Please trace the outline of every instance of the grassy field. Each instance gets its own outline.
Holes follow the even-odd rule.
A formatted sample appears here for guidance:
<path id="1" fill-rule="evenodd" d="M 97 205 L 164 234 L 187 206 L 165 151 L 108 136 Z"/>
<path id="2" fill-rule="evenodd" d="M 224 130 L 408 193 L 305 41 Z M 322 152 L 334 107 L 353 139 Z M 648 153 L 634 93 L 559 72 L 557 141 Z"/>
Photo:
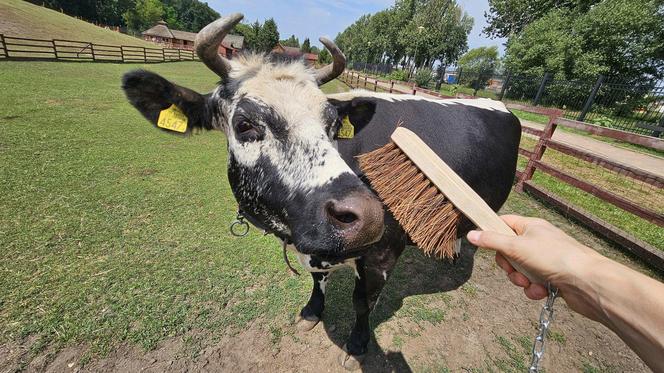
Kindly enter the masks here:
<path id="1" fill-rule="evenodd" d="M 129 45 L 151 47 L 156 47 L 156 45 L 131 36 L 111 31 L 77 19 L 60 12 L 19 0 L 0 0 L 0 33 L 10 36 L 49 40 L 54 39 L 61 39 L 90 42 L 101 44 L 120 45 Z"/>
<path id="2" fill-rule="evenodd" d="M 243 332 L 254 320 L 265 320 L 264 327 L 276 347 L 281 339 L 296 341 L 291 320 L 309 296 L 310 276 L 293 277 L 286 272 L 277 241 L 252 229 L 248 238 L 231 237 L 227 226 L 234 220 L 236 207 L 226 179 L 226 138 L 219 132 L 200 133 L 186 138 L 155 130 L 127 103 L 120 89 L 120 76 L 130 69 L 145 68 L 161 74 L 178 83 L 205 93 L 213 88 L 218 79 L 199 62 L 144 65 L 2 62 L 0 70 L 0 175 L 0 248 L 0 345 L 31 340 L 24 364 L 42 353 L 54 353 L 66 346 L 86 345 L 82 365 L 126 343 L 149 350 L 170 338 L 198 333 L 212 339 Z M 465 284 L 452 298 L 436 288 L 425 293 L 420 288 L 441 272 L 417 250 L 408 250 L 372 319 L 376 323 L 390 319 L 377 333 L 390 336 L 394 349 L 412 342 L 432 326 L 455 325 L 460 320 L 444 324 L 455 317 L 466 319 L 484 301 L 475 294 L 487 291 L 485 286 L 509 286 L 500 273 L 500 281 L 490 278 L 482 285 Z M 326 325 L 336 325 L 333 335 L 345 338 L 350 328 L 352 276 L 336 279 L 328 294 L 337 304 L 325 310 Z M 518 347 L 520 338 L 499 330 L 488 343 L 500 347 L 490 355 L 486 371 L 512 371 L 521 365 L 528 348 Z M 513 193 L 503 211 L 546 217 L 567 225 L 567 221 L 526 196 Z M 569 225 L 566 229 L 584 242 L 597 242 L 586 231 Z M 336 80 L 323 87 L 329 93 L 347 89 Z M 427 263 L 428 271 L 411 272 L 405 266 Z M 414 361 L 424 371 L 444 365 Z M 490 253 L 480 253 L 481 263 L 491 263 Z M 491 264 L 485 265 L 476 276 L 487 276 Z M 576 353 L 569 353 L 577 367 Z M 477 323 L 471 330 L 487 327 Z"/>

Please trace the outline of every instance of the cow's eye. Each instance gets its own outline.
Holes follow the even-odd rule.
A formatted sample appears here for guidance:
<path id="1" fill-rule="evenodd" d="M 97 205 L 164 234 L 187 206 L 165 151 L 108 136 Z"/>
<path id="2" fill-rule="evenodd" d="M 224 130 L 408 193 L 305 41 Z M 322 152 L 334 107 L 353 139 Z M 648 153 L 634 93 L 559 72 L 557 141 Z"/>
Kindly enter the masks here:
<path id="1" fill-rule="evenodd" d="M 255 129 L 254 126 L 249 123 L 250 122 L 243 121 L 238 124 L 236 129 L 238 134 L 242 134 Z"/>
<path id="2" fill-rule="evenodd" d="M 247 121 L 240 121 L 236 126 L 236 133 L 239 139 L 246 141 L 257 140 L 260 134 L 260 132 L 256 126 L 251 123 Z"/>

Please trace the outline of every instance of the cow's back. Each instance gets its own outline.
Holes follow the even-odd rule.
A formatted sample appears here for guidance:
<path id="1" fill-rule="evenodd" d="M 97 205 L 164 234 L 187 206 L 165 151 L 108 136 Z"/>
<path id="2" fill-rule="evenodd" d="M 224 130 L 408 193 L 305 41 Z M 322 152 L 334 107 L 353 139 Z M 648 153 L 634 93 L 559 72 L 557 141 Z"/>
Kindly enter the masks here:
<path id="1" fill-rule="evenodd" d="M 521 131 L 518 119 L 506 109 L 502 103 L 490 100 L 441 100 L 403 99 L 393 95 L 387 95 L 385 100 L 378 95 L 366 98 L 376 104 L 375 113 L 370 122 L 352 139 L 338 140 L 338 148 L 343 158 L 357 174 L 361 174 L 355 156 L 374 150 L 386 144 L 398 123 L 416 133 L 495 210 L 500 208 L 509 194 L 514 178 Z"/>

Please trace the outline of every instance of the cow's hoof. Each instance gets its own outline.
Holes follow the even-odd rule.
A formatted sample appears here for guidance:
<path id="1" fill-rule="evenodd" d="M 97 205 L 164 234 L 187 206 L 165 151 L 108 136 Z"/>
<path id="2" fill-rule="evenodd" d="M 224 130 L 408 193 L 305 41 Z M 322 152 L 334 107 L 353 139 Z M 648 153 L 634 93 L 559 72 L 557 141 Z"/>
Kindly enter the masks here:
<path id="1" fill-rule="evenodd" d="M 347 352 L 347 345 L 343 345 L 343 350 L 339 356 L 339 364 L 349 371 L 353 371 L 361 369 L 361 365 L 364 360 L 366 356 L 366 353 L 361 355 L 352 355 Z"/>
<path id="2" fill-rule="evenodd" d="M 311 330 L 320 322 L 320 318 L 319 318 L 315 316 L 309 316 L 306 318 L 301 315 L 298 315 L 295 320 L 296 328 L 300 331 L 306 332 Z"/>

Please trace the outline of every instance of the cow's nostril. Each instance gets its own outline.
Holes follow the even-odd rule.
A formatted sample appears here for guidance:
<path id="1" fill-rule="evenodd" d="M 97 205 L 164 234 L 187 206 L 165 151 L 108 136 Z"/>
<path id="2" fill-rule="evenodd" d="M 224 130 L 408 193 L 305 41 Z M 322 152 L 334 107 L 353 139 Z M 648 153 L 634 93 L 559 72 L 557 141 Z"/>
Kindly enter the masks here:
<path id="1" fill-rule="evenodd" d="M 339 222 L 345 224 L 352 224 L 359 220 L 359 216 L 349 209 L 338 205 L 333 202 L 329 202 L 327 206 L 327 212 L 330 217 L 333 221 Z"/>

